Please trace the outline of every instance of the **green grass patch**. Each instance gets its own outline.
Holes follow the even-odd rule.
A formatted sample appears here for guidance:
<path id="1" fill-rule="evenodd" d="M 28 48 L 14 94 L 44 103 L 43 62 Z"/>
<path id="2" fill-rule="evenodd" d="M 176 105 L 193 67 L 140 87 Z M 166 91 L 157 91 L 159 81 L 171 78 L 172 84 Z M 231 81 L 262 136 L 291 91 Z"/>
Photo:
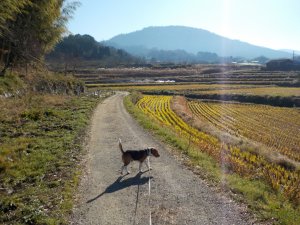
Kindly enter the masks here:
<path id="1" fill-rule="evenodd" d="M 245 178 L 238 175 L 225 172 L 215 160 L 207 154 L 202 152 L 195 146 L 191 145 L 187 139 L 180 136 L 173 130 L 148 117 L 133 104 L 132 100 L 136 100 L 136 96 L 133 96 L 129 95 L 124 100 L 124 104 L 129 113 L 140 123 L 142 127 L 149 130 L 160 139 L 164 142 L 174 147 L 180 153 L 187 155 L 189 159 L 189 166 L 195 169 L 195 172 L 213 184 L 229 190 L 233 193 L 232 196 L 237 200 L 247 205 L 249 209 L 253 211 L 257 216 L 259 220 L 271 222 L 274 224 L 295 225 L 300 224 L 300 210 L 299 206 L 294 206 L 279 193 L 275 192 L 271 187 L 261 180 Z"/>
<path id="2" fill-rule="evenodd" d="M 227 184 L 233 193 L 237 194 L 237 199 L 247 203 L 249 208 L 255 212 L 260 218 L 264 219 L 268 219 L 272 218 L 274 220 L 274 224 L 300 224 L 300 213 L 299 208 L 300 207 L 296 208 L 289 202 L 279 193 L 275 193 L 271 188 L 271 187 L 264 183 L 263 181 L 246 179 L 247 178 L 242 178 L 236 175 L 227 175 L 226 180 Z"/>
<path id="3" fill-rule="evenodd" d="M 0 95 L 2 95 L 5 93 L 13 93 L 17 91 L 25 88 L 25 83 L 19 77 L 19 76 L 13 73 L 7 73 L 6 75 L 2 77 L 0 75 Z"/>
<path id="4" fill-rule="evenodd" d="M 74 192 L 78 184 L 79 176 L 79 164 L 82 153 L 82 147 L 83 137 L 89 122 L 90 115 L 95 107 L 101 99 L 94 97 L 82 97 L 55 95 L 43 95 L 29 94 L 19 98 L 14 98 L 0 99 L 0 124 L 1 122 L 0 132 L 0 224 L 67 224 L 67 218 L 73 206 Z"/>

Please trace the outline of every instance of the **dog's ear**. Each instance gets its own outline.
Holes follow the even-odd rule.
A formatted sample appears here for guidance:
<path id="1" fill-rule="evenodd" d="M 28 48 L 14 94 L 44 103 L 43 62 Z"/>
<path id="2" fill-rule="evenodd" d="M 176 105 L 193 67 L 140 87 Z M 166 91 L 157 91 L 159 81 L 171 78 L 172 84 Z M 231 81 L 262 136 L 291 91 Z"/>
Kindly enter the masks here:
<path id="1" fill-rule="evenodd" d="M 153 148 L 151 148 L 151 154 L 156 157 L 160 157 L 160 156 L 157 149 Z"/>

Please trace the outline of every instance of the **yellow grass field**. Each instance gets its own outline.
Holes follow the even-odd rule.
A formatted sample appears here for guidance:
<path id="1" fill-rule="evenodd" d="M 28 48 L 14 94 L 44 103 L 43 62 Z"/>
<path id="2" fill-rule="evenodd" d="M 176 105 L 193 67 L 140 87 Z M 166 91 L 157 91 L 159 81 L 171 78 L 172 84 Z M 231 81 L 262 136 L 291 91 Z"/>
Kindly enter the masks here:
<path id="1" fill-rule="evenodd" d="M 217 138 L 209 134 L 200 131 L 192 127 L 183 121 L 171 108 L 172 96 L 145 96 L 137 102 L 137 106 L 147 115 L 155 119 L 162 125 L 175 130 L 179 136 L 183 136 L 191 140 L 197 146 L 199 150 L 207 153 L 213 157 L 218 162 L 229 170 L 246 177 L 250 177 L 254 179 L 261 179 L 270 184 L 273 189 L 282 192 L 289 199 L 297 204 L 300 204 L 300 172 L 294 168 L 292 169 L 268 160 L 258 153 L 240 149 L 238 146 L 226 144 Z M 243 105 L 241 111 L 246 112 L 246 107 L 250 107 L 248 112 L 258 110 L 254 116 L 249 118 L 237 110 L 238 115 L 243 118 L 243 121 L 237 122 L 242 131 L 238 131 L 240 128 L 233 129 L 234 121 L 229 115 L 226 119 L 228 126 L 228 132 L 232 131 L 239 135 L 238 132 L 245 133 L 250 132 L 251 124 L 260 126 L 259 130 L 266 133 L 271 138 L 267 142 L 276 141 L 271 137 L 274 129 L 276 131 L 278 124 L 283 126 L 285 119 L 287 125 L 295 127 L 293 131 L 289 131 L 289 134 L 275 142 L 284 147 L 290 137 L 296 130 L 298 126 L 299 111 L 291 111 L 285 118 L 281 112 L 273 109 L 274 115 L 273 120 L 268 113 L 269 108 L 260 108 L 256 109 L 250 105 Z M 287 149 L 285 154 L 296 159 L 300 155 L 291 148 L 298 143 L 299 137 L 296 137 Z M 226 124 L 221 125 L 218 121 L 218 109 L 213 109 L 217 112 L 206 111 L 207 118 L 214 118 L 214 123 L 226 128 Z M 261 122 L 266 119 L 265 125 L 268 125 L 269 129 L 263 130 L 264 124 L 259 123 L 259 114 L 262 114 Z M 261 132 L 255 135 L 262 135 Z M 258 121 L 254 121 L 257 116 Z M 279 120 L 278 123 L 273 121 Z M 276 144 L 272 147 L 276 148 Z M 196 106 L 196 103 L 191 104 Z M 219 115 L 219 118 L 223 117 Z"/>
<path id="2" fill-rule="evenodd" d="M 203 123 L 207 123 L 213 126 L 213 127 L 222 131 L 238 137 L 246 137 L 256 142 L 261 143 L 269 147 L 273 150 L 285 155 L 294 160 L 300 161 L 300 136 L 299 132 L 300 124 L 300 110 L 293 108 L 285 108 L 253 104 L 211 102 L 193 101 L 189 101 L 188 105 L 191 110 Z"/>
<path id="3" fill-rule="evenodd" d="M 296 96 L 300 96 L 300 89 L 296 87 L 284 87 L 268 85 L 254 85 L 232 84 L 185 84 L 181 83 L 165 84 L 152 84 L 144 85 L 142 84 L 138 85 L 129 83 L 125 85 L 119 84 L 111 84 L 97 85 L 98 88 L 104 88 L 118 90 L 124 90 L 147 91 L 175 91 L 179 93 L 184 92 L 192 92 L 196 94 L 228 94 L 232 95 L 236 94 L 241 95 L 247 95 L 270 96 L 279 96 L 283 97 Z"/>

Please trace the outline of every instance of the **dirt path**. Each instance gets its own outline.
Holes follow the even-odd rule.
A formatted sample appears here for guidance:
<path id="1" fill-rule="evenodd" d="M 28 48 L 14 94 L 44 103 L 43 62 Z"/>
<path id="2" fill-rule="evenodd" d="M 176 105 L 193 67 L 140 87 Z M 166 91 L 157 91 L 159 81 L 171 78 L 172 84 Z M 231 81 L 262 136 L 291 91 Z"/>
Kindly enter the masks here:
<path id="1" fill-rule="evenodd" d="M 163 145 L 142 129 L 137 124 L 126 111 L 123 105 L 124 94 L 117 93 L 98 106 L 93 118 L 89 146 L 89 154 L 86 165 L 87 172 L 81 184 L 79 202 L 72 219 L 72 224 L 89 224 L 102 225 L 111 224 L 115 225 L 144 224 L 149 224 L 150 211 L 151 209 L 152 224 L 177 224 L 181 225 L 202 224 L 226 224 L 231 225 L 236 224 L 249 224 L 247 215 L 243 209 L 224 196 L 211 190 L 204 182 L 178 162 Z M 153 146 L 160 150 L 161 158 L 151 159 L 152 171 L 138 174 L 138 163 L 130 163 L 131 174 L 123 177 L 120 176 L 121 160 L 121 154 L 118 148 L 118 138 L 122 139 L 124 149 L 143 149 L 149 146 Z M 151 208 L 148 203 L 148 182 L 151 176 Z"/>

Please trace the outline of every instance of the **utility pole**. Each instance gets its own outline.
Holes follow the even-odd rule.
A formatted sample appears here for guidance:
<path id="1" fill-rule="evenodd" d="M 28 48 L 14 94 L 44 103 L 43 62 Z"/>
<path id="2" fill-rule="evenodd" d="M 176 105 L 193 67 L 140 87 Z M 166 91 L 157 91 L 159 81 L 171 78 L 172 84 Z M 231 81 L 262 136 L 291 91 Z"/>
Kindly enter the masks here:
<path id="1" fill-rule="evenodd" d="M 295 52 L 295 51 L 293 51 L 293 62 L 294 64 Z"/>

